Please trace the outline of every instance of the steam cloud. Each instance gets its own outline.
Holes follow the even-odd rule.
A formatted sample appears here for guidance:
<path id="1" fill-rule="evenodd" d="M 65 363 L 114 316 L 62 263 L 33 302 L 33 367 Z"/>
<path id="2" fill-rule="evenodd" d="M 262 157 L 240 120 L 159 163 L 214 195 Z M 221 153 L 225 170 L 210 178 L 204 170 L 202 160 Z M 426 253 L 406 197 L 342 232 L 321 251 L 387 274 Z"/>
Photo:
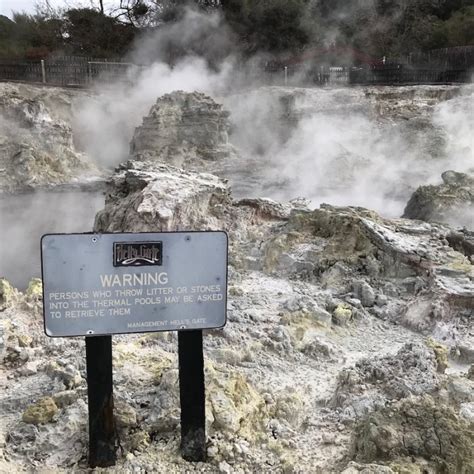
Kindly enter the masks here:
<path id="1" fill-rule="evenodd" d="M 219 15 L 208 16 L 189 10 L 179 23 L 161 29 L 137 44 L 130 60 L 147 65 L 124 81 L 100 86 L 74 110 L 73 126 L 76 143 L 101 166 L 111 168 L 128 158 L 131 135 L 158 97 L 175 90 L 200 91 L 211 95 L 231 112 L 233 127 L 231 140 L 240 150 L 242 165 L 234 167 L 248 173 L 229 177 L 238 195 L 266 196 L 281 200 L 303 197 L 310 199 L 314 208 L 323 202 L 339 205 L 359 205 L 373 209 L 387 216 L 399 216 L 414 189 L 420 185 L 440 182 L 440 174 L 447 169 L 465 171 L 474 167 L 472 134 L 474 118 L 471 107 L 474 89 L 467 85 L 459 96 L 439 103 L 433 110 L 420 101 L 418 111 L 409 120 L 395 119 L 396 114 L 376 114 L 378 107 L 389 107 L 382 97 L 378 103 L 375 93 L 367 94 L 360 88 L 327 88 L 267 87 L 268 79 L 256 77 L 251 60 L 244 68 L 231 52 L 232 38 Z M 31 227 L 35 222 L 35 241 L 23 253 L 29 260 L 36 252 L 40 233 L 48 231 L 89 231 L 102 198 L 92 195 L 86 207 L 84 197 L 75 195 L 61 197 L 61 205 L 53 209 L 50 201 L 58 198 L 34 195 L 17 200 L 17 210 L 28 209 L 21 218 Z M 24 242 L 25 229 L 12 218 L 18 218 L 16 210 L 0 209 L 1 229 L 7 242 Z M 402 88 L 389 90 L 409 116 L 413 101 L 422 89 Z M 23 276 L 14 272 L 19 265 L 5 260 L 8 255 L 2 252 L 2 272 L 18 282 Z M 189 55 L 177 59 L 171 67 L 167 62 L 170 45 L 177 45 L 178 51 L 192 51 Z M 209 56 L 200 58 L 194 45 L 204 39 Z M 23 265 L 32 276 L 39 265 Z M 283 84 L 283 70 L 276 80 Z M 427 97 L 434 92 L 426 85 Z"/>
<path id="2" fill-rule="evenodd" d="M 459 96 L 439 103 L 433 110 L 426 107 L 434 90 L 428 86 L 422 87 L 390 89 L 397 98 L 398 106 L 408 117 L 414 102 L 419 101 L 417 114 L 407 120 L 393 120 L 394 113 L 380 117 L 375 112 L 380 100 L 387 109 L 389 97 L 376 99 L 383 91 L 376 91 L 373 97 L 367 96 L 362 88 L 284 90 L 273 88 L 261 89 L 257 92 L 229 99 L 228 104 L 237 123 L 235 139 L 246 154 L 254 157 L 260 155 L 262 189 L 255 190 L 282 200 L 302 196 L 310 199 L 315 207 L 324 202 L 339 205 L 357 205 L 373 209 L 388 217 L 399 217 L 412 192 L 420 185 L 439 183 L 441 173 L 449 169 L 465 172 L 474 167 L 472 133 L 474 125 L 470 107 L 473 97 L 473 87 L 466 86 Z M 281 124 L 277 118 L 286 116 L 283 107 L 274 107 L 287 95 L 297 97 L 291 107 L 297 122 L 290 131 L 291 119 Z M 410 97 L 415 90 L 418 97 Z"/>
<path id="3" fill-rule="evenodd" d="M 87 102 L 77 114 L 74 127 L 86 151 L 104 166 L 111 167 L 127 158 L 131 136 L 158 97 L 173 90 L 198 91 L 210 94 L 230 110 L 234 128 L 231 140 L 241 151 L 242 159 L 254 171 L 252 176 L 229 177 L 238 190 L 245 188 L 248 194 L 271 197 L 284 200 L 302 196 L 310 199 L 315 207 L 324 202 L 340 205 L 359 205 L 373 209 L 387 216 L 399 216 L 413 191 L 420 185 L 440 182 L 440 173 L 448 169 L 464 171 L 472 167 L 473 149 L 471 135 L 473 118 L 468 105 L 472 97 L 472 88 L 467 87 L 461 97 L 441 102 L 432 111 L 425 106 L 433 97 L 429 85 L 423 90 L 403 87 L 397 90 L 399 105 L 410 116 L 411 102 L 419 100 L 419 113 L 408 120 L 393 120 L 394 114 L 377 115 L 375 111 L 385 99 L 377 99 L 377 94 L 366 95 L 362 88 L 310 89 L 258 87 L 264 83 L 250 73 L 251 67 L 243 68 L 230 53 L 230 34 L 219 14 L 208 16 L 190 9 L 178 23 L 163 28 L 137 45 L 130 58 L 139 63 L 149 63 L 130 84 L 122 83 L 99 88 L 97 97 Z M 181 58 L 172 68 L 164 62 L 168 50 L 194 51 L 196 42 L 206 37 L 205 49 L 212 58 L 220 57 L 220 62 L 211 69 L 207 60 L 194 54 Z M 215 44 L 222 44 L 227 56 L 218 53 Z M 237 181 L 243 179 L 250 181 L 247 188 Z M 278 80 L 283 83 L 283 71 Z"/>
<path id="4" fill-rule="evenodd" d="M 41 276 L 39 250 L 41 236 L 47 233 L 62 233 L 85 232 L 92 230 L 95 212 L 103 206 L 103 197 L 98 193 L 71 192 L 53 193 L 39 192 L 29 193 L 0 198 L 0 230 L 2 234 L 2 244 L 0 248 L 0 277 L 5 277 L 16 287 L 22 289 L 26 287 L 30 278 Z"/>
<path id="5" fill-rule="evenodd" d="M 73 126 L 82 148 L 100 164 L 106 167 L 113 167 L 128 157 L 129 145 L 134 130 L 140 123 L 158 97 L 176 90 L 191 92 L 196 90 L 214 95 L 221 93 L 235 81 L 234 59 L 231 55 L 222 58 L 217 66 L 212 68 L 204 57 L 198 56 L 193 52 L 196 44 L 206 53 L 206 57 L 219 58 L 220 47 L 226 50 L 230 49 L 229 34 L 219 14 L 206 15 L 189 8 L 179 22 L 160 28 L 157 32 L 142 39 L 129 56 L 129 60 L 137 64 L 146 64 L 142 69 L 131 71 L 128 80 L 112 84 L 96 86 L 97 97 L 85 102 L 77 113 Z M 192 52 L 186 56 L 176 60 L 173 66 L 168 65 L 169 53 L 172 50 L 180 54 L 184 51 Z"/>

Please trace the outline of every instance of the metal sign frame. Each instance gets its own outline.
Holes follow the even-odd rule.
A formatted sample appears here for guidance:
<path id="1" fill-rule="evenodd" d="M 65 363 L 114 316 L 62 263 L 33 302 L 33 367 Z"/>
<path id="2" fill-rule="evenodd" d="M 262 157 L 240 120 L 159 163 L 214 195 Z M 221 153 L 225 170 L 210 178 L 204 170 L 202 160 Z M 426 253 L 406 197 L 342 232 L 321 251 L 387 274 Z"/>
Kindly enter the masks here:
<path id="1" fill-rule="evenodd" d="M 108 232 L 100 233 L 89 232 L 85 233 L 53 233 L 43 235 L 41 239 L 41 270 L 43 285 L 43 321 L 45 334 L 49 337 L 68 337 L 101 336 L 119 334 L 137 334 L 151 332 L 182 331 L 189 330 L 216 329 L 224 327 L 227 321 L 228 259 L 228 234 L 224 231 L 177 231 L 175 232 L 145 232 L 135 233 L 131 232 L 119 233 L 112 233 Z M 131 240 L 130 243 L 142 243 L 147 242 L 147 237 L 153 236 L 153 240 L 149 240 L 150 243 L 160 241 L 160 235 L 167 239 L 171 235 L 189 235 L 189 241 L 193 235 L 199 234 L 222 234 L 225 239 L 225 250 L 226 254 L 225 267 L 225 283 L 220 293 L 223 297 L 222 305 L 224 313 L 221 325 L 214 325 L 183 327 L 164 328 L 156 326 L 137 328 L 131 328 L 125 331 L 120 330 L 111 332 L 92 332 L 72 334 L 55 334 L 48 330 L 46 311 L 46 297 L 47 291 L 45 291 L 45 257 L 43 249 L 44 242 L 48 237 L 63 236 L 86 236 L 91 238 L 92 242 L 96 242 L 103 236 L 114 236 L 117 240 L 112 244 L 118 243 L 122 244 L 127 242 L 126 237 L 131 235 L 136 240 Z M 125 267 L 112 265 L 115 261 L 114 249 L 115 245 L 112 245 L 110 252 L 110 267 L 107 271 L 112 272 L 117 269 L 126 270 L 135 270 L 140 267 L 128 266 Z M 150 271 L 151 266 L 143 265 L 143 271 Z M 156 268 L 162 271 L 164 267 L 157 263 Z"/>

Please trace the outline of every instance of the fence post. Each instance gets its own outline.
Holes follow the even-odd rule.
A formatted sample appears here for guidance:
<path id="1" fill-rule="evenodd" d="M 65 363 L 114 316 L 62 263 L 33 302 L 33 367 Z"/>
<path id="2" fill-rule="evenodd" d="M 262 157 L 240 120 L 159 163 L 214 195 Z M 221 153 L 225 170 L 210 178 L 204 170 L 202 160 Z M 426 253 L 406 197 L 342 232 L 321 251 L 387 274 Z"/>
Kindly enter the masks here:
<path id="1" fill-rule="evenodd" d="M 91 62 L 89 61 L 88 60 L 87 67 L 88 80 L 89 86 L 92 82 L 92 71 Z"/>
<path id="2" fill-rule="evenodd" d="M 43 60 L 41 60 L 41 67 L 42 79 L 42 83 L 46 84 L 46 76 L 45 65 L 45 61 Z"/>
<path id="3" fill-rule="evenodd" d="M 286 65 L 284 68 L 284 81 L 285 87 L 288 83 L 288 68 Z"/>

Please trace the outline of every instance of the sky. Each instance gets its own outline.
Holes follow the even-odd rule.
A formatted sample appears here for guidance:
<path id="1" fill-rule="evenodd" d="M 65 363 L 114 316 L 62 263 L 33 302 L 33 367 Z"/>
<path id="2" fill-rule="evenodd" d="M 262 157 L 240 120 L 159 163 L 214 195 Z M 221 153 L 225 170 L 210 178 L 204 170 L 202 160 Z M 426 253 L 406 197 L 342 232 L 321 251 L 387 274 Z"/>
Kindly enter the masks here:
<path id="1" fill-rule="evenodd" d="M 38 0 L 0 0 L 0 14 L 12 18 L 11 11 L 24 11 L 28 13 L 35 13 L 35 4 L 38 3 Z M 90 0 L 50 0 L 50 5 L 53 7 L 62 7 L 79 5 L 86 6 L 90 4 Z M 113 0 L 109 0 L 104 2 L 106 6 L 114 3 Z M 98 1 L 93 3 L 98 4 Z"/>
<path id="2" fill-rule="evenodd" d="M 34 7 L 38 0 L 0 0 L 0 14 L 7 16 L 11 19 L 11 14 L 12 10 L 17 11 L 25 11 L 29 13 L 34 13 Z M 51 6 L 57 7 L 58 6 L 65 6 L 65 0 L 51 0 Z"/>

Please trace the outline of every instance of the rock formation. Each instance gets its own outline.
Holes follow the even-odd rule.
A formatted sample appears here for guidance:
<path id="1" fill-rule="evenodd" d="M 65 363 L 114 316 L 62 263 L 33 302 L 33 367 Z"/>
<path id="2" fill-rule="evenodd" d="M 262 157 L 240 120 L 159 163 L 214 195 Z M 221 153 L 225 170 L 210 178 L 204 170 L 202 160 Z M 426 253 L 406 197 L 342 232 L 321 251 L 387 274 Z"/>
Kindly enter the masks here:
<path id="1" fill-rule="evenodd" d="M 21 86 L 2 85 L 0 97 L 0 192 L 20 192 L 72 182 L 76 183 L 100 176 L 100 172 L 85 155 L 76 150 L 73 140 L 71 125 L 65 121 L 57 110 L 68 106 L 64 103 L 52 105 L 49 101 L 52 95 L 38 93 L 35 97 L 26 97 L 21 92 Z"/>
<path id="2" fill-rule="evenodd" d="M 424 344 L 407 344 L 400 349 L 397 354 L 386 356 L 380 359 L 365 359 L 357 362 L 355 366 L 341 371 L 338 378 L 338 385 L 331 403 L 335 406 L 342 408 L 344 416 L 351 418 L 358 418 L 380 407 L 385 407 L 387 403 L 412 396 L 437 393 L 440 388 L 440 379 L 437 373 L 437 364 L 435 352 Z"/>
<path id="3" fill-rule="evenodd" d="M 474 335 L 472 331 L 474 290 L 473 237 L 468 229 L 455 230 L 445 224 L 406 219 L 389 219 L 365 208 L 324 205 L 311 210 L 304 199 L 281 203 L 265 198 L 233 199 L 228 183 L 219 176 L 191 170 L 201 162 L 205 171 L 226 161 L 218 152 L 226 144 L 219 131 L 226 116 L 202 95 L 177 93 L 160 100 L 134 138 L 135 159 L 120 165 L 107 184 L 105 208 L 96 215 L 95 232 L 134 232 L 223 229 L 229 234 L 228 324 L 222 329 L 205 332 L 206 412 L 208 463 L 190 464 L 179 457 L 179 389 L 176 333 L 153 333 L 113 336 L 115 406 L 121 449 L 115 472 L 185 472 L 311 472 L 357 474 L 441 472 L 469 474 L 473 469 Z M 0 359 L 4 376 L 0 377 L 0 470 L 23 471 L 40 464 L 46 469 L 86 469 L 87 445 L 87 394 L 83 339 L 71 338 L 59 340 L 44 337 L 41 319 L 40 281 L 33 281 L 24 295 L 0 279 Z M 187 124 L 198 131 L 196 142 L 186 135 Z M 166 128 L 165 118 L 176 117 L 175 127 Z M 209 129 L 196 122 L 200 116 Z M 173 149 L 181 156 L 173 162 Z M 206 102 L 209 113 L 199 107 Z M 185 122 L 180 113 L 188 110 Z"/>
<path id="4" fill-rule="evenodd" d="M 473 343 L 469 330 L 474 314 L 472 303 L 474 295 L 473 267 L 467 256 L 458 250 L 467 245 L 462 235 L 458 235 L 457 251 L 453 246 L 452 231 L 448 226 L 417 222 L 405 219 L 389 220 L 363 208 L 340 208 L 327 205 L 312 211 L 299 202 L 283 204 L 261 199 L 233 200 L 225 182 L 209 175 L 190 172 L 153 162 L 129 162 L 119 167 L 109 186 L 105 209 L 97 215 L 95 231 L 147 231 L 201 229 L 225 229 L 230 236 L 230 323 L 218 341 L 210 341 L 213 364 L 245 367 L 246 363 L 256 364 L 269 350 L 273 361 L 281 357 L 298 364 L 301 357 L 319 361 L 327 366 L 336 363 L 347 350 L 326 334 L 371 325 L 370 318 L 395 324 L 398 332 L 405 326 L 441 339 L 443 344 L 430 339 L 400 345 L 397 353 L 360 360 L 354 367 L 340 371 L 334 391 L 328 391 L 325 403 L 332 415 L 345 422 L 350 433 L 355 422 L 357 433 L 352 444 L 346 441 L 346 457 L 340 459 L 341 471 L 346 459 L 367 463 L 385 463 L 388 470 L 404 463 L 409 449 L 400 442 L 398 419 L 393 419 L 392 454 L 375 447 L 385 439 L 369 430 L 373 417 L 384 417 L 387 405 L 400 403 L 400 417 L 411 399 L 429 394 L 440 404 L 438 410 L 450 422 L 439 421 L 447 443 L 436 456 L 429 448 L 419 448 L 419 466 L 448 466 L 446 472 L 454 472 L 454 466 L 469 473 L 469 451 L 473 445 L 462 417 L 469 417 L 469 381 L 444 375 L 449 351 L 454 359 Z M 291 430 L 298 430 L 308 420 L 303 407 L 311 404 L 309 395 L 298 394 L 289 402 L 291 408 L 279 409 L 280 400 L 268 404 L 250 372 L 245 372 L 247 376 L 223 392 L 211 385 L 209 430 L 228 442 L 231 436 L 256 441 L 251 432 L 270 425 L 277 438 L 291 439 Z M 433 430 L 422 411 L 413 426 L 413 439 Z M 215 462 L 223 469 L 230 459 L 219 441 L 210 451 Z M 289 452 L 281 447 L 280 465 L 295 466 Z M 239 353 L 230 345 L 237 340 L 252 350 Z M 345 443 L 333 433 L 324 435 L 332 443 Z M 420 398 L 424 411 L 436 403 Z M 244 466 L 247 461 L 236 458 L 231 466 Z M 245 409 L 236 396 L 251 400 Z M 444 396 L 442 388 L 448 379 L 451 386 Z M 248 416 L 253 424 L 249 426 L 243 422 Z M 453 437 L 459 428 L 462 439 Z M 454 451 L 448 447 L 459 442 Z M 252 302 L 250 310 L 244 302 Z"/>
<path id="5" fill-rule="evenodd" d="M 367 462 L 378 461 L 382 460 L 392 462 L 395 469 L 397 465 L 406 469 L 411 465 L 419 471 L 412 470 L 411 472 L 422 472 L 423 464 L 430 466 L 437 472 L 468 474 L 474 470 L 474 459 L 472 455 L 474 447 L 474 434 L 466 422 L 458 417 L 454 410 L 445 406 L 437 404 L 431 397 L 425 395 L 401 401 L 391 406 L 377 410 L 366 418 L 358 427 L 355 437 L 355 456 L 357 460 Z M 415 467 L 412 459 L 421 459 L 425 462 Z M 405 471 L 395 470 L 395 472 L 410 472 Z"/>
<path id="6" fill-rule="evenodd" d="M 461 173 L 450 170 L 442 174 L 443 184 L 439 185 L 421 186 L 412 196 L 405 209 L 404 217 L 433 222 L 441 222 L 474 230 L 474 174 Z"/>
<path id="7" fill-rule="evenodd" d="M 120 166 L 109 184 L 105 209 L 97 214 L 95 229 L 102 232 L 133 231 L 168 231 L 198 228 L 218 228 L 220 223 L 213 216 L 219 206 L 229 200 L 229 192 L 224 182 L 215 176 L 206 174 L 197 174 L 159 163 L 146 163 L 130 161 Z"/>
<path id="8" fill-rule="evenodd" d="M 142 125 L 137 128 L 132 139 L 130 149 L 131 156 L 136 160 L 151 160 L 165 163 L 180 167 L 198 169 L 206 168 L 206 162 L 225 159 L 234 156 L 235 152 L 228 140 L 228 133 L 230 128 L 229 113 L 223 109 L 222 105 L 215 102 L 212 98 L 201 93 L 186 93 L 178 91 L 160 97 L 150 111 L 148 115 L 144 117 Z"/>

